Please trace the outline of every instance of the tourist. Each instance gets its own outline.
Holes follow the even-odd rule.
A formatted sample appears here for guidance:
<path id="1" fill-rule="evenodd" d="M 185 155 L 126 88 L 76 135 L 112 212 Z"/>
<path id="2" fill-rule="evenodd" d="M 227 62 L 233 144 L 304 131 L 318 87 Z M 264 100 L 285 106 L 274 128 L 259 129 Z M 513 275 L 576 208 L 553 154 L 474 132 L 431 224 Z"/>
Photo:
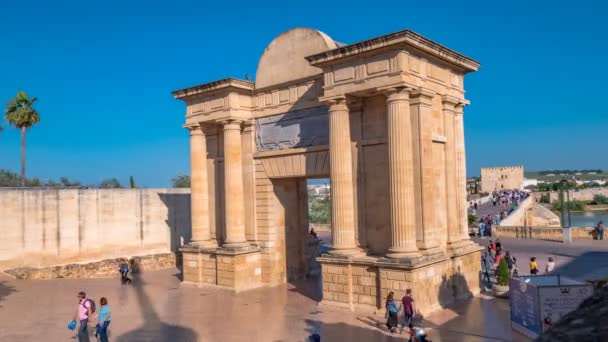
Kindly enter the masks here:
<path id="1" fill-rule="evenodd" d="M 597 225 L 597 228 L 599 240 L 603 240 L 604 230 L 604 225 L 603 221 L 599 221 Z"/>
<path id="2" fill-rule="evenodd" d="M 496 247 L 497 251 L 500 250 L 502 250 L 502 245 L 501 241 L 497 238 L 495 242 Z"/>
<path id="3" fill-rule="evenodd" d="M 488 253 L 489 252 L 484 252 L 484 254 L 481 259 L 483 275 L 486 282 L 490 283 L 490 276 L 489 274 L 492 268 L 492 262 Z"/>
<path id="4" fill-rule="evenodd" d="M 548 262 L 545 269 L 545 272 L 548 273 L 553 271 L 555 267 L 554 259 L 551 257 L 549 257 L 548 260 Z"/>
<path id="5" fill-rule="evenodd" d="M 495 260 L 496 256 L 496 245 L 492 242 L 494 241 L 490 240 L 488 247 L 489 252 L 491 257 L 492 257 L 492 260 Z"/>
<path id="6" fill-rule="evenodd" d="M 497 249 L 496 253 L 495 264 L 498 265 L 504 256 L 499 249 L 498 251 Z"/>
<path id="7" fill-rule="evenodd" d="M 394 300 L 394 292 L 391 291 L 388 295 L 385 303 L 386 311 L 385 318 L 387 318 L 386 325 L 390 332 L 394 332 L 394 330 L 398 325 L 398 314 L 401 309 L 398 305 L 396 300 Z"/>
<path id="8" fill-rule="evenodd" d="M 506 260 L 510 276 L 512 274 L 513 264 L 513 259 L 510 254 L 510 251 L 506 251 L 505 256 L 505 260 Z"/>
<path id="9" fill-rule="evenodd" d="M 538 272 L 537 264 L 536 259 L 535 257 L 531 257 L 530 262 L 530 274 L 536 275 Z"/>
<path id="10" fill-rule="evenodd" d="M 311 227 L 310 231 L 310 235 L 316 240 L 318 240 L 318 236 L 315 230 L 314 231 L 314 227 Z"/>
<path id="11" fill-rule="evenodd" d="M 119 271 L 121 275 L 121 280 L 122 284 L 128 283 L 130 284 L 131 283 L 131 279 L 128 277 L 129 267 L 127 261 L 127 259 L 123 258 L 119 267 Z"/>
<path id="12" fill-rule="evenodd" d="M 405 295 L 402 299 L 402 304 L 404 316 L 404 320 L 403 327 L 404 327 L 411 324 L 415 313 L 414 306 L 414 300 L 412 296 L 412 292 L 411 289 L 406 289 Z"/>
<path id="13" fill-rule="evenodd" d="M 111 321 L 111 315 L 109 306 L 106 298 L 102 297 L 100 300 L 100 308 L 98 316 L 98 323 L 96 327 L 96 335 L 100 342 L 108 342 L 108 335 L 107 330 L 109 325 Z"/>
<path id="14" fill-rule="evenodd" d="M 74 319 L 79 321 L 80 323 L 77 336 L 79 342 L 88 342 L 90 341 L 88 329 L 88 321 L 95 311 L 94 307 L 94 303 L 92 300 L 88 299 L 85 292 L 82 291 L 78 293 L 78 305 Z"/>

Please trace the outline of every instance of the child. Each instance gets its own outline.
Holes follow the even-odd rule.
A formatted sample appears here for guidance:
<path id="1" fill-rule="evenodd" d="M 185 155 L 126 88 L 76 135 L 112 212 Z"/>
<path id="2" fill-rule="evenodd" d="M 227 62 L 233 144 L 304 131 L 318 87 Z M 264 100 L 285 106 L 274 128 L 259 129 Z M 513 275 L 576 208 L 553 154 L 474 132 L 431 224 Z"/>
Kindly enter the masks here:
<path id="1" fill-rule="evenodd" d="M 536 262 L 536 258 L 534 257 L 533 256 L 530 260 L 530 274 L 536 275 L 538 272 L 537 264 Z"/>
<path id="2" fill-rule="evenodd" d="M 548 273 L 553 271 L 555 266 L 555 265 L 554 261 L 552 257 L 549 257 L 548 260 L 548 262 L 546 266 L 545 272 Z"/>
<path id="3" fill-rule="evenodd" d="M 130 284 L 131 283 L 131 279 L 128 277 L 129 267 L 126 259 L 123 259 L 119 267 L 119 271 L 121 275 L 121 280 L 122 284 L 128 283 Z"/>

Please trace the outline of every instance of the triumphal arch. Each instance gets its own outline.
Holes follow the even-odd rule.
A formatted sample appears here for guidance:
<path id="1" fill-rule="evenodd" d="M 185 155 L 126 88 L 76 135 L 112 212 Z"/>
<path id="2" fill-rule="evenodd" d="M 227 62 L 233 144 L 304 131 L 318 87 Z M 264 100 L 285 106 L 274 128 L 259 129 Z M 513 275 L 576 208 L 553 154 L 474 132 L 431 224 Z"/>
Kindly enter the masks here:
<path id="1" fill-rule="evenodd" d="M 315 259 L 322 265 L 323 303 L 348 308 L 378 308 L 383 306 L 385 295 L 392 290 L 400 294 L 410 287 L 421 311 L 428 312 L 479 290 L 480 248 L 468 238 L 463 108 L 469 103 L 464 97 L 463 76 L 479 68 L 477 62 L 414 32 L 406 30 L 347 45 L 335 41 L 322 32 L 305 28 L 296 28 L 279 35 L 266 48 L 259 61 L 254 81 L 228 78 L 177 91 L 172 94 L 187 104 L 186 127 L 190 132 L 192 241 L 182 249 L 184 282 L 242 290 L 279 284 L 307 273 L 316 256 L 309 256 L 306 178 L 331 178 L 331 249 Z"/>

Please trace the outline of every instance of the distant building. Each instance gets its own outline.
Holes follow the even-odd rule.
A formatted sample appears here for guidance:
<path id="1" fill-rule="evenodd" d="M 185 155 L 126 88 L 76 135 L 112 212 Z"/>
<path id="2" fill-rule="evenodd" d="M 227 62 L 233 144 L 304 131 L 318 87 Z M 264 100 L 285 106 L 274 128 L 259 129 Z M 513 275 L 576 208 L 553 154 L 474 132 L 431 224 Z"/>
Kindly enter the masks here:
<path id="1" fill-rule="evenodd" d="M 524 170 L 523 166 L 510 166 L 508 167 L 501 167 L 481 168 L 481 188 L 482 192 L 490 192 L 498 190 L 517 189 L 524 189 Z"/>
<path id="2" fill-rule="evenodd" d="M 524 178 L 523 181 L 523 187 L 526 188 L 528 186 L 537 186 L 539 183 L 540 182 L 536 179 L 528 179 Z"/>

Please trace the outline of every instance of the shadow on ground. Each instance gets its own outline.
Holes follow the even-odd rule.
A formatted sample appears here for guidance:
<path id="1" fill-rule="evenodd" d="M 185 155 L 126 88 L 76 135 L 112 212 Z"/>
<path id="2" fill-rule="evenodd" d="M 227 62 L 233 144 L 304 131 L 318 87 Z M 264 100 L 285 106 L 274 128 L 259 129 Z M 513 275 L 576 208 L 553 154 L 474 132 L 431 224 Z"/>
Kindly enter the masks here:
<path id="1" fill-rule="evenodd" d="M 322 342 L 329 341 L 370 341 L 387 342 L 406 341 L 405 332 L 402 335 L 396 334 L 391 335 L 384 331 L 377 328 L 368 328 L 356 326 L 341 322 L 337 323 L 328 323 L 315 320 L 306 320 L 307 325 L 306 330 L 309 335 L 315 334 L 319 334 Z M 307 342 L 312 340 L 308 339 Z"/>
<path id="2" fill-rule="evenodd" d="M 608 252 L 587 252 L 575 258 L 556 268 L 552 273 L 561 275 L 578 280 L 594 282 L 608 278 Z"/>
<path id="3" fill-rule="evenodd" d="M 7 297 L 11 294 L 17 291 L 14 286 L 10 285 L 7 281 L 0 281 L 0 302 L 1 302 Z M 1 305 L 0 303 L 0 307 L 2 307 Z"/>
<path id="4" fill-rule="evenodd" d="M 120 336 L 115 340 L 119 342 L 158 341 L 172 341 L 195 342 L 199 340 L 198 335 L 195 331 L 189 328 L 177 325 L 168 324 L 162 321 L 154 309 L 153 304 L 143 288 L 145 284 L 138 273 L 133 273 L 132 286 L 134 287 L 139 304 L 140 309 L 144 318 L 144 324 L 136 329 Z"/>

